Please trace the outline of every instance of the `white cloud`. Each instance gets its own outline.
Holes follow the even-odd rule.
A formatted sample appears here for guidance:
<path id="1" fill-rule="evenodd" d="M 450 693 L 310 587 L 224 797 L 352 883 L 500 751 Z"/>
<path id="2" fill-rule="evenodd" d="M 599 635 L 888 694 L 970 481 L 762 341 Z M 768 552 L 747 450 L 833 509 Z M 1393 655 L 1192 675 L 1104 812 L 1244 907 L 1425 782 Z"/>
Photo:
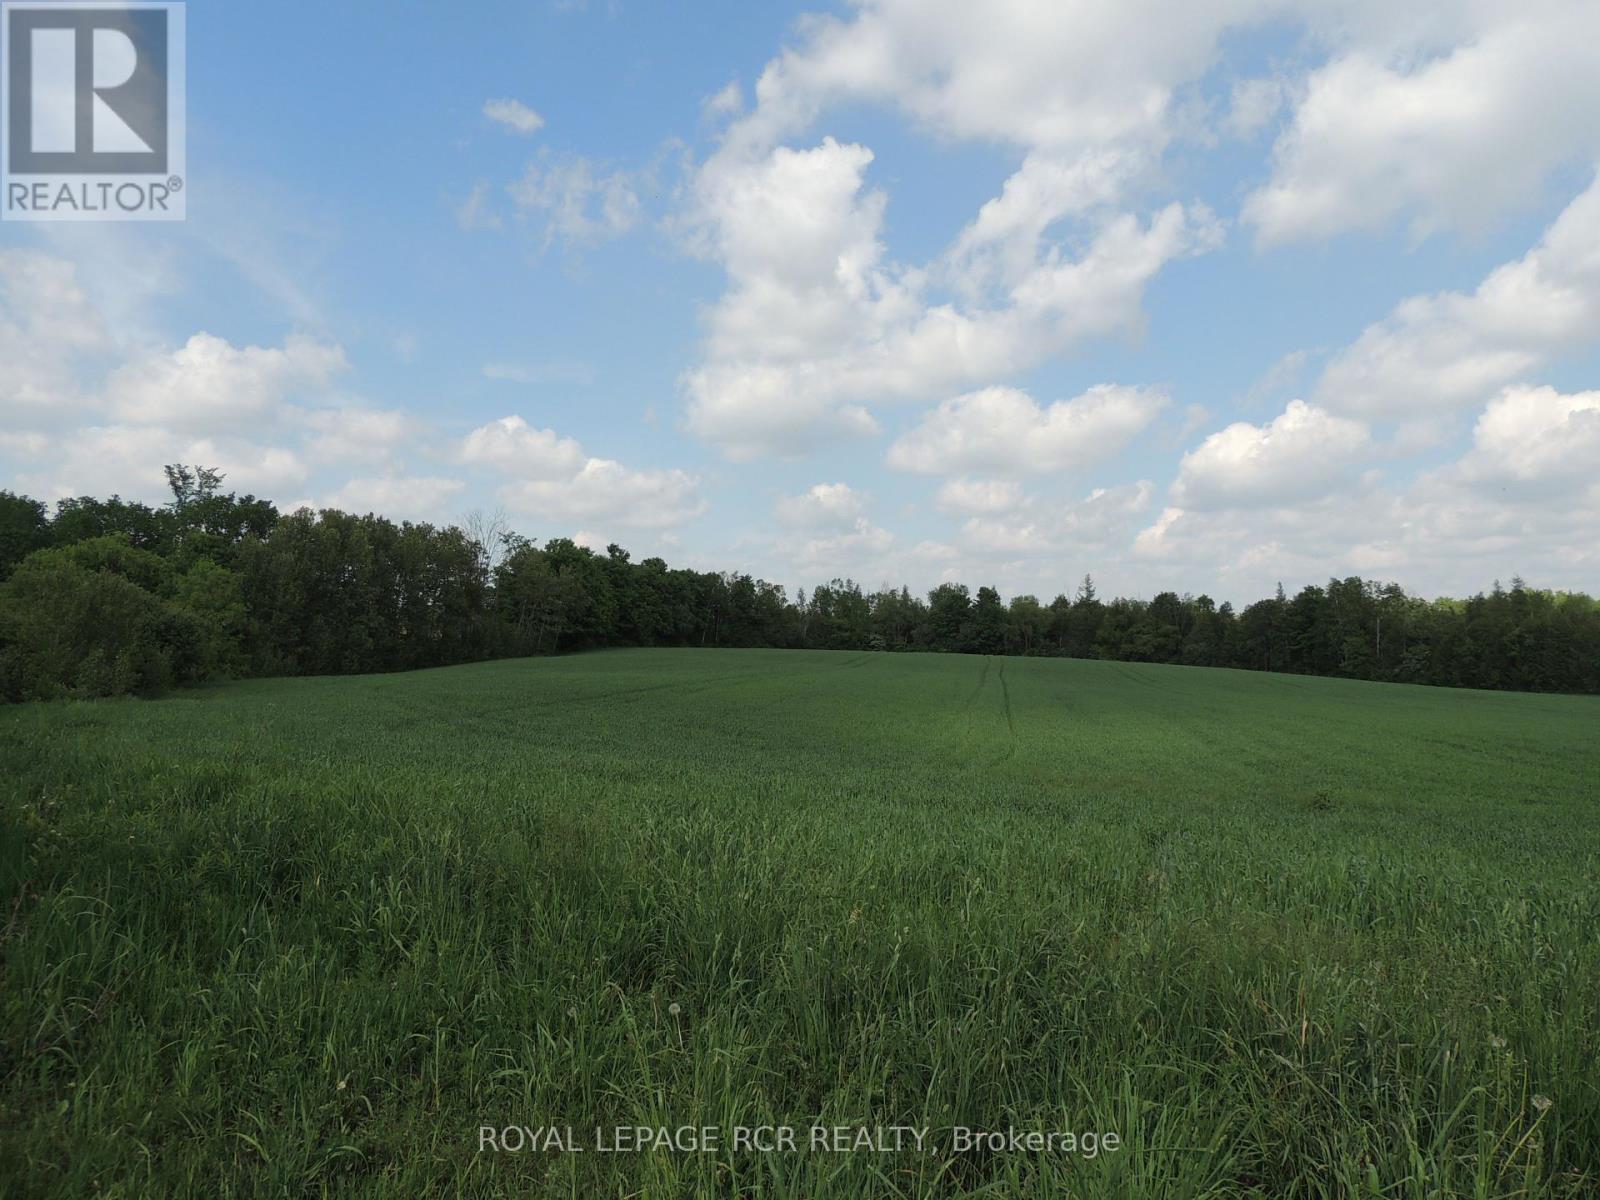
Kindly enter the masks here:
<path id="1" fill-rule="evenodd" d="M 9 421 L 57 416 L 81 404 L 78 360 L 111 351 L 112 340 L 99 311 L 88 299 L 72 262 L 36 251 L 0 248 L 0 416 Z"/>
<path id="2" fill-rule="evenodd" d="M 503 221 L 491 206 L 491 184 L 485 180 L 479 180 L 456 210 L 457 223 L 463 231 L 496 230 L 503 228 Z"/>
<path id="3" fill-rule="evenodd" d="M 862 517 L 855 520 L 847 530 L 809 538 L 796 546 L 786 544 L 780 547 L 783 557 L 801 571 L 818 579 L 845 576 L 871 578 L 883 568 L 883 556 L 889 553 L 895 542 L 893 534 Z"/>
<path id="4" fill-rule="evenodd" d="M 705 98 L 702 104 L 702 115 L 709 120 L 736 116 L 743 111 L 744 105 L 743 91 L 737 79 L 731 80 L 714 94 Z"/>
<path id="5" fill-rule="evenodd" d="M 352 479 L 315 507 L 334 508 L 358 514 L 375 513 L 395 521 L 442 522 L 441 514 L 466 485 L 460 480 L 434 476 L 384 476 Z"/>
<path id="6" fill-rule="evenodd" d="M 971 471 L 1003 476 L 1044 473 L 1082 467 L 1115 456 L 1149 425 L 1168 401 L 1158 390 L 1100 384 L 1077 397 L 1041 407 L 1024 392 L 1013 388 L 991 387 L 944 402 L 916 428 L 891 446 L 887 461 L 893 469 L 930 474 L 952 474 Z"/>
<path id="7" fill-rule="evenodd" d="M 1229 483 L 1235 491 L 1210 508 L 1188 506 L 1180 488 L 1174 487 L 1174 502 L 1134 540 L 1134 559 L 1186 577 L 1210 575 L 1227 593 L 1254 599 L 1280 580 L 1291 586 L 1351 574 L 1393 579 L 1427 594 L 1467 595 L 1519 573 L 1539 586 L 1578 587 L 1600 567 L 1600 484 L 1592 465 L 1600 459 L 1600 392 L 1563 394 L 1551 388 L 1519 386 L 1507 389 L 1489 403 L 1477 421 L 1471 447 L 1456 461 L 1391 487 L 1373 472 L 1335 487 L 1280 502 L 1254 503 L 1264 497 L 1254 492 L 1233 503 L 1259 472 L 1246 472 Z M 1350 446 L 1341 451 L 1336 437 L 1328 443 L 1330 457 L 1350 459 Z"/>
<path id="8" fill-rule="evenodd" d="M 1097 488 L 1078 500 L 1061 503 L 1031 503 L 1022 511 L 1004 516 L 974 516 L 963 524 L 960 550 L 969 557 L 1020 560 L 1033 559 L 1054 560 L 1067 553 L 1080 554 L 1088 550 L 1107 551 L 1130 531 L 1133 521 L 1147 509 L 1155 488 L 1147 480 L 1108 488 Z"/>
<path id="9" fill-rule="evenodd" d="M 1194 509 L 1280 505 L 1319 497 L 1350 476 L 1368 452 L 1371 440 L 1365 424 L 1332 415 L 1300 400 L 1291 401 L 1282 415 L 1263 427 L 1240 421 L 1209 437 L 1197 448 L 1184 456 L 1171 494 L 1174 505 Z"/>
<path id="10" fill-rule="evenodd" d="M 1045 251 L 1045 232 L 1067 217 L 1111 208 L 1138 173 L 1149 168 L 1145 155 L 1117 146 L 1064 157 L 1038 151 L 1027 154 L 1018 170 L 1006 179 L 1000 194 L 983 204 L 974 220 L 958 235 L 943 265 L 956 285 L 972 296 L 991 286 L 1017 286 L 1036 270 Z"/>
<path id="11" fill-rule="evenodd" d="M 498 491 L 499 498 L 511 511 L 536 518 L 641 529 L 664 529 L 692 519 L 706 510 L 696 477 L 677 469 L 633 470 L 611 460 L 587 456 L 577 441 L 531 425 L 515 414 L 475 429 L 457 446 L 457 459 L 463 463 L 488 467 L 510 478 Z"/>
<path id="12" fill-rule="evenodd" d="M 1105 545 L 1117 531 L 1125 528 L 1128 520 L 1147 510 L 1154 493 L 1154 486 L 1148 479 L 1106 488 L 1096 488 L 1081 500 L 1068 506 L 1056 516 L 1061 535 L 1076 544 Z"/>
<path id="13" fill-rule="evenodd" d="M 1565 395 L 1550 387 L 1510 387 L 1491 402 L 1476 423 L 1472 449 L 1446 478 L 1481 487 L 1508 500 L 1522 498 L 1549 499 L 1575 490 L 1590 489 L 1600 496 L 1600 390 Z"/>
<path id="14" fill-rule="evenodd" d="M 1464 479 L 1459 467 L 1450 467 L 1393 490 L 1369 481 L 1316 500 L 1292 505 L 1204 511 L 1170 507 L 1135 539 L 1132 561 L 1181 584 L 1195 579 L 1208 580 L 1225 595 L 1243 601 L 1262 598 L 1280 581 L 1290 588 L 1353 574 L 1396 581 L 1426 595 L 1468 595 L 1520 573 L 1536 586 L 1579 587 L 1600 565 L 1600 487 L 1573 494 L 1564 503 L 1508 504 L 1498 485 Z"/>
<path id="15" fill-rule="evenodd" d="M 1445 292 L 1406 299 L 1330 362 L 1315 392 L 1319 404 L 1371 417 L 1401 417 L 1480 405 L 1500 389 L 1556 355 L 1600 340 L 1600 182 L 1599 178 L 1569 204 L 1527 256 L 1495 269 L 1473 293 Z"/>
<path id="16" fill-rule="evenodd" d="M 808 448 L 839 435 L 875 432 L 867 404 L 924 399 L 1020 371 L 1079 341 L 1138 329 L 1143 288 L 1168 260 L 1213 244 L 1210 220 L 1172 204 L 1144 224 L 1126 213 L 1106 220 L 1077 260 L 1049 254 L 1013 284 L 995 307 L 964 308 L 925 300 L 926 275 L 885 263 L 878 233 L 884 215 L 881 195 L 859 191 L 868 152 L 828 141 L 808 152 L 778 150 L 719 201 L 727 210 L 717 223 L 719 245 L 730 276 L 730 290 L 711 313 L 707 363 L 686 375 L 689 429 L 739 458 Z"/>
<path id="17" fill-rule="evenodd" d="M 679 525 L 702 514 L 707 508 L 698 491 L 698 480 L 679 469 L 633 471 L 613 461 L 590 457 L 574 477 L 556 480 L 528 480 L 507 485 L 499 494 L 509 508 L 518 513 L 537 518 L 600 523 L 635 529 L 658 529 Z"/>
<path id="18" fill-rule="evenodd" d="M 47 222 L 33 226 L 30 232 L 40 243 L 38 250 L 0 251 L 0 259 L 6 255 L 37 256 L 59 264 L 92 311 L 100 330 L 94 335 L 104 348 L 114 346 L 120 351 L 162 340 L 164 304 L 182 293 L 186 282 L 182 241 L 141 237 L 138 222 Z M 238 266 L 247 283 L 258 285 L 275 300 L 282 299 L 251 268 L 253 255 L 242 249 L 222 255 L 232 265 Z M 48 300 L 50 293 L 31 285 L 22 295 L 32 296 L 35 304 Z M 291 307 L 285 309 L 293 320 L 300 321 L 302 314 Z"/>
<path id="19" fill-rule="evenodd" d="M 323 390 L 347 365 L 342 349 L 300 336 L 290 336 L 282 348 L 249 346 L 238 348 L 221 338 L 204 332 L 194 334 L 180 350 L 150 354 L 116 369 L 105 383 L 106 406 L 119 420 L 190 428 L 254 420 L 276 415 L 279 406 L 298 392 Z"/>
<path id="20" fill-rule="evenodd" d="M 695 246 L 727 270 L 727 292 L 708 314 L 705 356 L 683 378 L 689 430 L 737 458 L 803 452 L 837 438 L 874 433 L 873 408 L 1005 382 L 1081 341 L 1140 332 L 1143 289 L 1170 260 L 1217 246 L 1221 227 L 1203 207 L 1170 205 L 1144 223 L 1125 210 L 1136 189 L 1162 183 L 1162 152 L 1176 138 L 1252 137 L 1293 106 L 1277 145 L 1273 180 L 1252 197 L 1248 211 L 1264 241 L 1326 233 L 1358 224 L 1378 229 L 1405 215 L 1419 233 L 1450 225 L 1476 226 L 1536 194 L 1549 169 L 1600 149 L 1589 113 L 1600 90 L 1591 62 L 1600 9 L 1576 0 L 1531 0 L 1532 12 L 1474 0 L 1421 9 L 1366 0 L 1240 0 L 1204 5 L 997 2 L 980 6 L 900 0 L 861 0 L 845 16 L 815 16 L 759 76 L 753 108 L 735 120 L 695 178 L 687 222 Z M 826 137 L 806 150 L 790 147 L 832 110 L 859 103 L 893 106 L 939 137 L 992 142 L 1021 154 L 1019 167 L 941 254 L 922 264 L 893 262 L 883 242 L 888 197 L 867 182 L 872 150 Z M 1227 55 L 1227 35 L 1276 22 L 1305 33 L 1296 54 L 1326 56 L 1308 71 L 1303 58 L 1274 63 L 1271 75 L 1237 80 L 1219 116 L 1194 89 Z"/>
<path id="21" fill-rule="evenodd" d="M 1222 30 L 1282 7 L 1277 3 L 1226 0 L 1222 3 L 1174 6 L 1157 0 L 1080 4 L 998 0 L 980 5 L 914 0 L 863 0 L 849 17 L 814 16 L 803 25 L 804 39 L 768 64 L 756 87 L 758 106 L 736 132 L 741 145 L 767 146 L 807 127 L 823 109 L 852 101 L 888 102 L 942 135 L 1012 145 L 1058 148 L 1165 139 L 1174 89 L 1204 73 L 1213 62 Z"/>
<path id="22" fill-rule="evenodd" d="M 1087 14 L 1020 4 L 926 7 L 894 2 L 864 4 L 853 20 L 813 19 L 804 42 L 767 65 L 756 90 L 757 108 L 736 123 L 695 178 L 689 223 L 695 248 L 725 267 L 728 290 L 709 314 L 705 359 L 684 375 L 688 429 L 737 458 L 804 451 L 836 438 L 875 432 L 872 406 L 895 401 L 922 402 L 1015 375 L 1082 341 L 1140 332 L 1144 288 L 1168 261 L 1218 245 L 1221 227 L 1205 207 L 1169 204 L 1144 220 L 1116 208 L 1132 182 L 1150 171 L 1175 79 L 1205 68 L 1220 23 L 1211 17 L 1163 19 L 1160 35 L 1136 28 L 1138 13 Z M 923 266 L 892 262 L 883 241 L 887 197 L 866 183 L 872 150 L 826 137 L 806 150 L 776 144 L 804 129 L 828 106 L 852 99 L 894 103 L 949 135 L 997 140 L 1027 149 L 1020 167 L 942 254 Z M 1070 244 L 1057 226 L 1073 223 Z"/>
<path id="23" fill-rule="evenodd" d="M 819 483 L 798 496 L 784 497 L 777 502 L 775 509 L 778 519 L 786 525 L 817 529 L 852 529 L 864 513 L 867 497 L 843 483 Z"/>
<path id="24" fill-rule="evenodd" d="M 50 439 L 49 450 L 38 459 L 35 470 L 21 479 L 24 489 L 48 498 L 83 495 L 105 496 L 115 493 L 135 498 L 158 498 L 166 491 L 161 464 L 179 462 L 200 463 L 222 470 L 227 488 L 274 498 L 304 483 L 309 473 L 304 459 L 288 447 L 267 445 L 227 434 L 196 434 L 148 425 L 107 425 L 87 427 Z"/>
<path id="25" fill-rule="evenodd" d="M 543 156 L 528 165 L 523 175 L 507 188 L 519 218 L 540 226 L 546 246 L 558 240 L 574 244 L 591 244 L 623 236 L 639 222 L 643 208 L 638 194 L 639 176 L 623 169 L 607 173 L 582 156 Z"/>
<path id="26" fill-rule="evenodd" d="M 1144 480 L 1097 489 L 1075 499 L 1022 498 L 1011 511 L 972 515 L 948 541 L 922 541 L 898 563 L 924 580 L 932 570 L 940 580 L 999 585 L 1011 594 L 1029 590 L 1047 599 L 1069 587 L 1088 570 L 1099 576 L 1103 568 L 1119 560 L 1156 488 L 1148 481 Z"/>
<path id="27" fill-rule="evenodd" d="M 419 423 L 402 411 L 347 407 L 308 411 L 300 420 L 307 432 L 306 447 L 308 455 L 316 461 L 330 463 L 383 461 L 389 458 L 407 439 L 420 433 Z"/>
<path id="28" fill-rule="evenodd" d="M 1427 30 L 1431 22 L 1418 10 L 1415 24 L 1432 36 L 1395 41 L 1374 35 L 1393 32 L 1379 25 L 1310 76 L 1291 125 L 1278 140 L 1273 179 L 1250 197 L 1244 212 L 1265 244 L 1325 236 L 1353 229 L 1376 230 L 1404 216 L 1418 235 L 1453 227 L 1481 229 L 1492 219 L 1535 197 L 1553 168 L 1600 155 L 1600 125 L 1592 117 L 1600 105 L 1600 73 L 1595 70 L 1594 47 L 1600 43 L 1600 8 L 1586 0 L 1531 0 L 1522 4 L 1465 4 L 1437 6 L 1451 29 Z M 1411 6 L 1394 6 L 1392 18 L 1403 24 Z"/>
<path id="29" fill-rule="evenodd" d="M 1246 139 L 1252 137 L 1277 117 L 1288 97 L 1288 88 L 1284 80 L 1274 77 L 1257 77 L 1237 80 L 1232 85 L 1230 104 L 1224 123 L 1225 130 L 1235 138 Z"/>
<path id="30" fill-rule="evenodd" d="M 44 453 L 51 445 L 49 437 L 39 432 L 27 431 L 0 431 L 0 453 L 19 458 L 36 458 Z"/>
<path id="31" fill-rule="evenodd" d="M 518 100 L 507 98 L 488 100 L 483 107 L 483 114 L 491 120 L 520 135 L 530 135 L 539 131 L 546 124 L 542 116 Z"/>
<path id="32" fill-rule="evenodd" d="M 579 443 L 570 438 L 561 437 L 552 430 L 532 428 L 522 417 L 513 415 L 490 423 L 472 431 L 461 444 L 459 458 L 463 463 L 488 465 L 508 474 L 531 480 L 558 480 L 571 478 L 584 464 L 585 456 Z"/>
<path id="33" fill-rule="evenodd" d="M 1010 509 L 970 514 L 942 538 L 929 538 L 907 545 L 864 513 L 823 533 L 806 529 L 772 539 L 755 539 L 778 569 L 767 577 L 790 578 L 805 587 L 832 577 L 852 577 L 867 586 L 910 584 L 915 590 L 939 581 L 996 584 L 1008 591 L 1031 590 L 1047 596 L 1067 587 L 1089 569 L 1099 575 L 1102 566 L 1119 558 L 1156 491 L 1152 482 L 1141 480 L 1066 499 L 1023 496 L 1004 480 L 994 485 L 995 499 L 1016 500 Z"/>
<path id="34" fill-rule="evenodd" d="M 960 478 L 946 481 L 939 490 L 936 503 L 945 511 L 969 515 L 995 515 L 1018 508 L 1023 500 L 1022 488 L 1017 482 Z"/>
<path id="35" fill-rule="evenodd" d="M 803 586 L 838 577 L 851 577 L 860 580 L 888 579 L 896 568 L 895 535 L 873 522 L 865 512 L 865 497 L 842 484 L 816 486 L 801 496 L 785 498 L 777 506 L 778 521 L 786 530 L 777 537 L 756 539 L 784 574 L 791 572 L 807 582 Z"/>

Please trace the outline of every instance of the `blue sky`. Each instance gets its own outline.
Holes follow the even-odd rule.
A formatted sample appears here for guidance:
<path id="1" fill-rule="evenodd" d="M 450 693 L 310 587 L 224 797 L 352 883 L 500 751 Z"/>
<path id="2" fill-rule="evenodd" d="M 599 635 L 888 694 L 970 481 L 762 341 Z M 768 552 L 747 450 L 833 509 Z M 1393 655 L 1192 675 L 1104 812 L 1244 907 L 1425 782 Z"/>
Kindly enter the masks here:
<path id="1" fill-rule="evenodd" d="M 1163 4 L 874 2 L 830 7 L 707 3 L 683 12 L 619 1 L 583 4 L 190 5 L 188 24 L 188 219 L 184 224 L 0 225 L 0 481 L 47 499 L 88 492 L 159 499 L 164 461 L 219 464 L 234 486 L 276 499 L 444 522 L 503 507 L 513 527 L 806 586 L 839 575 L 924 588 L 947 578 L 1050 596 L 1092 571 L 1106 591 L 1145 594 L 1166 586 L 1236 600 L 1356 571 L 1430 594 L 1475 590 L 1517 573 L 1540 585 L 1599 590 L 1600 138 L 1585 117 L 1600 101 L 1600 15 L 1580 0 L 1509 6 L 1460 0 L 1419 15 L 1367 0 Z"/>

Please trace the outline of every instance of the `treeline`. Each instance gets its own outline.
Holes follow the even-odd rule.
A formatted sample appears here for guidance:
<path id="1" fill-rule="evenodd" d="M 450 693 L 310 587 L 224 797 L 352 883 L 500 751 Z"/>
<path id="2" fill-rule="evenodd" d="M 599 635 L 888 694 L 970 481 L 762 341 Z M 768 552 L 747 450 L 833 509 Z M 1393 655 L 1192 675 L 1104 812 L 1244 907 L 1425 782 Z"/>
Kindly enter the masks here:
<path id="1" fill-rule="evenodd" d="M 1238 612 L 1203 595 L 1101 600 L 1087 575 L 1071 597 L 1002 599 L 994 588 L 943 584 L 922 598 L 903 588 L 871 592 L 842 579 L 796 595 L 748 575 L 672 569 L 659 557 L 635 562 L 615 544 L 600 554 L 562 538 L 537 543 L 487 524 L 470 531 L 328 511 L 281 514 L 266 500 L 224 492 L 215 470 L 169 466 L 172 502 L 159 508 L 114 498 L 62 500 L 52 510 L 36 500 L 0 491 L 0 695 L 9 700 L 150 693 L 211 678 L 393 671 L 483 659 L 611 646 L 765 647 L 1040 655 L 1230 667 L 1454 686 L 1537 691 L 1600 692 L 1600 604 L 1586 595 L 1529 590 L 1519 580 L 1464 601 L 1410 597 L 1399 586 L 1351 578 L 1264 599 Z"/>

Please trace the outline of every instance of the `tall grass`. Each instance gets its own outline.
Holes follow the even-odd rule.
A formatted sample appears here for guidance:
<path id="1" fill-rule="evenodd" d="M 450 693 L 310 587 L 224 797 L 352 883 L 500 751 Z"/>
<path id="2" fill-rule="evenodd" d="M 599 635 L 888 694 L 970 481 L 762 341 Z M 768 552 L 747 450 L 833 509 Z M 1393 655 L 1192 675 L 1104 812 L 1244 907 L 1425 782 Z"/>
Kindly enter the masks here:
<path id="1" fill-rule="evenodd" d="M 1586 1197 L 1600 1194 L 1599 702 L 1108 663 L 732 651 L 635 651 L 377 677 L 244 683 L 161 700 L 34 706 L 0 713 L 0 970 L 0 1193 L 32 1196 L 287 1195 L 431 1196 Z M 607 1126 L 929 1126 L 928 1153 L 632 1153 L 480 1152 L 480 1126 Z M 934 1151 L 953 1127 L 1117 1132 L 1123 1148 L 1096 1154 Z"/>

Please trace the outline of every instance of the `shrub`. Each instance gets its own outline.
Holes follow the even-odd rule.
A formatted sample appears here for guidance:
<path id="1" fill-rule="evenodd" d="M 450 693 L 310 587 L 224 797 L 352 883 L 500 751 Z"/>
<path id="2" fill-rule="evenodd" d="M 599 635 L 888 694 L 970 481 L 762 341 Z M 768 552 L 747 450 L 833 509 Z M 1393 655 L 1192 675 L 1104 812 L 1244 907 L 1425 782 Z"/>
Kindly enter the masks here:
<path id="1" fill-rule="evenodd" d="M 10 700 L 149 694 L 203 677 L 204 665 L 197 649 L 204 641 L 203 623 L 190 612 L 169 603 L 113 571 L 88 569 L 53 551 L 41 551 L 26 559 L 0 588 L 0 693 Z"/>
<path id="2" fill-rule="evenodd" d="M 108 572 L 123 578 L 152 594 L 171 598 L 176 575 L 173 566 L 159 554 L 134 546 L 125 534 L 117 533 L 94 537 L 70 544 L 39 551 L 29 556 L 28 562 L 58 562 L 75 566 L 91 572 Z"/>

